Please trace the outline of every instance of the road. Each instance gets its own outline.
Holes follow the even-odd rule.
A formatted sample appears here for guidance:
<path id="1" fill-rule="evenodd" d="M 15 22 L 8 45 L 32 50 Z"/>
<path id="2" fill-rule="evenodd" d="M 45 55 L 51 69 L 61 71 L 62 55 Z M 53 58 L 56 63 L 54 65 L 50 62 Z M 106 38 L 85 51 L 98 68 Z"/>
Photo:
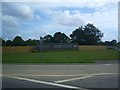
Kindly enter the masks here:
<path id="1" fill-rule="evenodd" d="M 2 77 L 3 83 L 3 88 L 48 88 L 46 89 L 50 88 L 59 89 L 59 88 L 66 89 L 71 90 L 69 89 L 85 90 L 89 90 L 97 88 L 106 88 L 106 90 L 109 88 L 113 89 L 118 88 L 118 63 L 99 63 L 95 64 L 85 64 L 87 65 L 81 64 L 74 64 L 54 65 L 55 64 L 47 65 L 38 65 L 30 64 L 32 65 L 18 64 L 19 65 L 13 64 L 3 64 L 3 73 Z"/>

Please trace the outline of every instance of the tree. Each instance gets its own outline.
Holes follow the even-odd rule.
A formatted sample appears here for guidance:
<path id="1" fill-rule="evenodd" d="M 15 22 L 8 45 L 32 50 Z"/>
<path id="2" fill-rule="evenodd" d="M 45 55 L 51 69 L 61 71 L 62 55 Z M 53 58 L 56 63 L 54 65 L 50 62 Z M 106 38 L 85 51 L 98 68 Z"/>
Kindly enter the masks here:
<path id="1" fill-rule="evenodd" d="M 117 40 L 113 39 L 111 42 L 111 45 L 116 45 L 117 44 Z"/>
<path id="2" fill-rule="evenodd" d="M 105 45 L 107 46 L 111 46 L 111 42 L 109 41 L 105 41 Z"/>
<path id="3" fill-rule="evenodd" d="M 5 45 L 8 46 L 12 46 L 13 44 L 14 43 L 10 40 L 7 40 Z"/>
<path id="4" fill-rule="evenodd" d="M 0 38 L 0 46 L 5 46 L 6 45 L 6 41 L 4 39 Z"/>
<path id="5" fill-rule="evenodd" d="M 103 38 L 103 33 L 101 33 L 101 31 L 92 24 L 88 23 L 87 25 L 84 25 L 84 27 L 82 26 L 75 30 L 75 32 L 74 30 L 70 36 L 73 44 L 74 41 L 74 43 L 78 43 L 84 45 L 82 44 L 89 45 L 95 45 L 100 43 L 101 41 L 102 36 Z"/>
<path id="6" fill-rule="evenodd" d="M 53 37 L 50 35 L 46 35 L 45 37 L 44 35 L 43 42 L 46 43 L 52 43 L 53 41 Z"/>
<path id="7" fill-rule="evenodd" d="M 2 43 L 2 41 L 3 41 L 0 37 L 0 46 L 4 45 Z"/>
<path id="8" fill-rule="evenodd" d="M 73 34 L 70 35 L 71 39 L 71 42 L 74 43 L 78 43 L 83 45 L 85 43 L 85 39 L 84 38 L 85 34 L 82 26 L 80 27 L 71 33 Z"/>
<path id="9" fill-rule="evenodd" d="M 111 41 L 105 41 L 105 45 L 108 46 L 112 46 L 117 45 L 117 41 L 114 39 Z"/>
<path id="10" fill-rule="evenodd" d="M 27 41 L 26 39 L 25 45 L 28 46 L 32 46 L 32 41 L 33 40 L 29 39 Z"/>
<path id="11" fill-rule="evenodd" d="M 13 40 L 13 46 L 24 46 L 25 44 L 24 40 L 19 36 L 16 36 Z"/>
<path id="12" fill-rule="evenodd" d="M 32 39 L 32 45 L 36 45 L 39 44 L 39 40 L 34 39 L 33 41 Z"/>
<path id="13" fill-rule="evenodd" d="M 63 35 L 64 43 L 70 43 L 70 39 L 65 33 L 61 34 Z"/>
<path id="14" fill-rule="evenodd" d="M 69 43 L 70 42 L 70 38 L 66 35 L 65 34 L 60 32 L 56 32 L 53 37 L 53 42 L 56 43 Z"/>
<path id="15" fill-rule="evenodd" d="M 88 23 L 88 24 L 84 26 L 85 38 L 85 42 L 86 40 L 85 44 L 97 44 L 101 42 L 101 38 L 103 37 L 103 32 L 102 34 L 98 28 L 97 28 L 92 24 Z"/>
<path id="16" fill-rule="evenodd" d="M 39 42 L 39 40 L 35 40 L 34 38 L 34 40 L 28 39 L 27 41 L 26 39 L 25 45 L 28 46 L 33 46 L 38 44 Z"/>

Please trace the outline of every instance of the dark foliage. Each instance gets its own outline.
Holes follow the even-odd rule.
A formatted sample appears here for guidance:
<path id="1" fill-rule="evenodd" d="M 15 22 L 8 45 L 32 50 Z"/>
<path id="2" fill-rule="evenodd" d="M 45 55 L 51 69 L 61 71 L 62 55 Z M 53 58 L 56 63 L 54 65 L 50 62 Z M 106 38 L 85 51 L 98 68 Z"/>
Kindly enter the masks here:
<path id="1" fill-rule="evenodd" d="M 42 42 L 45 43 L 79 43 L 81 45 L 104 45 L 109 46 L 118 44 L 117 43 L 117 41 L 113 39 L 112 41 L 108 41 L 102 42 L 101 39 L 103 37 L 103 33 L 96 27 L 92 24 L 88 23 L 89 24 L 80 27 L 73 31 L 71 35 L 70 33 L 70 39 L 65 33 L 57 32 L 52 36 L 53 35 L 47 35 L 43 37 L 40 38 L 42 38 Z M 33 39 L 35 40 L 29 39 L 25 41 L 21 38 L 23 37 L 17 36 L 12 40 L 6 40 L 6 41 L 2 39 L 0 39 L 2 43 L 2 46 L 34 46 L 40 43 L 40 40 Z M 118 42 L 119 43 L 120 45 L 120 42 Z"/>
<path id="2" fill-rule="evenodd" d="M 73 34 L 70 35 L 72 42 L 73 43 L 79 43 L 81 45 L 95 45 L 100 44 L 101 40 L 102 36 L 103 38 L 103 33 L 101 33 L 101 31 L 92 24 L 88 23 L 88 24 L 83 27 L 83 26 L 80 27 L 71 33 Z"/>

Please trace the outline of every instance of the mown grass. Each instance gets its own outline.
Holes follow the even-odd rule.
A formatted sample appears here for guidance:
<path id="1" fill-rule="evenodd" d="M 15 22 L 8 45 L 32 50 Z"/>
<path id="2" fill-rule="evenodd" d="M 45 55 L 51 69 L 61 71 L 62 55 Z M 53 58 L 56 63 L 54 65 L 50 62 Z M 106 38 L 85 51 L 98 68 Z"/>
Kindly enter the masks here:
<path id="1" fill-rule="evenodd" d="M 91 63 L 96 61 L 94 60 L 118 60 L 118 51 L 114 50 L 73 50 L 71 51 L 52 51 L 40 53 L 41 52 L 29 53 L 20 53 L 4 54 L 2 56 L 2 63 Z"/>

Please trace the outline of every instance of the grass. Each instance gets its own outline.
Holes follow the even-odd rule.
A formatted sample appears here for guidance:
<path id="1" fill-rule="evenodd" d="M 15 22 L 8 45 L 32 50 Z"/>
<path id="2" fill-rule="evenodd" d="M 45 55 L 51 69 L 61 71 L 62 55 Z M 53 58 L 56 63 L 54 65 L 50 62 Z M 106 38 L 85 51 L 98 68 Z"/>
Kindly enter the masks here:
<path id="1" fill-rule="evenodd" d="M 39 52 L 31 53 L 33 52 L 29 53 L 21 53 L 3 54 L 2 57 L 2 63 L 91 63 L 96 61 L 94 60 L 118 60 L 118 51 L 114 50 L 78 50 L 80 51 L 76 50 L 71 50 L 73 51 L 60 51 L 44 52 L 43 55 Z"/>

